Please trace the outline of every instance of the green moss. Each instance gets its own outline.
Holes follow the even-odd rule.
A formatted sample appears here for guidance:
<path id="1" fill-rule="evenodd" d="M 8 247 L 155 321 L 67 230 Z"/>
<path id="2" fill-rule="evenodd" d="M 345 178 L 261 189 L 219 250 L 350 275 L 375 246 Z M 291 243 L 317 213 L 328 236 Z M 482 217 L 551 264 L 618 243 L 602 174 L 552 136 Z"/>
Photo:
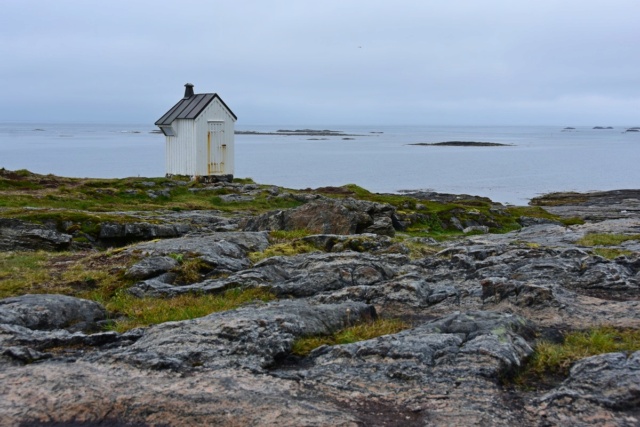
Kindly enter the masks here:
<path id="1" fill-rule="evenodd" d="M 248 177 L 244 178 L 234 178 L 233 181 L 234 183 L 245 184 L 243 185 L 251 184 L 255 184 L 254 180 L 252 178 Z"/>
<path id="2" fill-rule="evenodd" d="M 412 236 L 406 233 L 399 233 L 394 237 L 393 242 L 403 244 L 409 251 L 409 257 L 412 259 L 418 259 L 435 254 L 441 250 L 441 247 L 434 245 L 425 244 L 411 239 Z"/>
<path id="3" fill-rule="evenodd" d="M 252 200 L 227 202 L 223 201 L 221 197 L 217 196 L 209 198 L 210 206 L 225 212 L 249 211 L 255 213 L 266 212 L 272 210 L 296 208 L 304 203 L 294 199 L 274 197 L 263 191 Z"/>
<path id="4" fill-rule="evenodd" d="M 98 301 L 117 317 L 125 315 L 124 319 L 116 321 L 114 326 L 116 330 L 122 331 L 135 327 L 175 320 L 182 320 L 201 316 L 217 311 L 232 309 L 252 301 L 267 301 L 276 298 L 267 290 L 262 288 L 245 290 L 237 289 L 230 290 L 220 295 L 185 295 L 170 299 L 154 298 L 138 299 L 127 293 L 126 289 L 134 282 L 124 277 L 124 271 L 138 260 L 122 250 L 111 250 L 102 253 L 88 252 L 72 252 L 50 253 L 42 251 L 38 252 L 0 252 L 0 298 L 22 295 L 29 293 L 52 293 L 68 295 Z M 190 274 L 197 274 L 200 267 L 199 259 L 184 259 L 178 271 L 183 278 Z"/>
<path id="5" fill-rule="evenodd" d="M 523 216 L 550 220 L 559 222 L 566 226 L 584 224 L 584 220 L 576 217 L 562 217 L 551 213 L 538 206 L 509 206 L 506 210 L 511 217 L 517 219 Z"/>
<path id="6" fill-rule="evenodd" d="M 119 214 L 119 215 L 107 213 L 93 213 L 85 211 L 70 210 L 56 209 L 58 210 L 46 209 L 11 209 L 0 212 L 0 217 L 11 218 L 41 224 L 54 224 L 57 229 L 62 232 L 69 233 L 79 230 L 91 236 L 98 237 L 101 226 L 104 222 L 123 223 L 137 221 L 138 219 Z"/>
<path id="7" fill-rule="evenodd" d="M 586 235 L 575 243 L 579 245 L 586 246 L 616 246 L 630 240 L 640 240 L 640 234 L 631 235 L 617 234 L 591 233 Z"/>
<path id="8" fill-rule="evenodd" d="M 379 319 L 374 321 L 361 323 L 351 327 L 345 328 L 329 335 L 312 336 L 302 337 L 295 340 L 292 347 L 292 353 L 299 356 L 306 356 L 314 349 L 323 345 L 332 345 L 347 344 L 370 339 L 384 335 L 393 334 L 410 327 L 410 325 L 403 321 L 398 319 Z"/>
<path id="9" fill-rule="evenodd" d="M 84 230 L 87 234 L 94 235 L 109 212 L 216 209 L 224 213 L 236 214 L 240 212 L 260 213 L 273 210 L 295 208 L 304 203 L 292 197 L 274 197 L 266 190 L 267 186 L 258 186 L 261 190 L 252 200 L 225 202 L 220 196 L 234 193 L 236 189 L 207 186 L 197 182 L 181 183 L 165 178 L 81 179 L 36 175 L 27 171 L 18 176 L 13 173 L 0 174 L 0 182 L 9 189 L 0 196 L 0 207 L 11 208 L 41 208 L 71 211 L 78 210 L 93 212 L 103 220 L 90 219 L 93 228 Z M 373 202 L 386 203 L 395 206 L 401 219 L 410 224 L 407 234 L 444 239 L 463 234 L 453 226 L 454 217 L 464 224 L 476 222 L 489 225 L 491 232 L 505 232 L 520 228 L 516 220 L 521 215 L 556 218 L 539 207 L 495 209 L 489 199 L 457 199 L 449 204 L 425 200 L 418 200 L 405 195 L 372 193 L 354 184 L 350 184 L 336 189 L 328 190 L 324 193 L 330 197 L 352 197 Z M 66 213 L 53 220 L 76 221 L 82 226 L 85 221 L 61 217 L 71 213 Z M 150 197 L 147 191 L 154 191 L 156 195 L 160 190 L 169 196 Z M 22 216 L 37 219 L 32 213 L 18 212 Z M 235 179 L 239 183 L 254 183 L 249 179 Z M 127 220 L 109 218 L 110 222 L 120 223 Z M 11 213 L 4 211 L 0 215 L 12 218 Z M 202 191 L 189 191 L 195 188 Z"/>
<path id="10" fill-rule="evenodd" d="M 229 290 L 219 295 L 200 295 L 188 294 L 170 298 L 136 298 L 124 292 L 118 292 L 111 300 L 106 303 L 106 308 L 110 311 L 125 317 L 116 321 L 111 328 L 119 332 L 124 332 L 133 328 L 140 327 L 172 321 L 179 321 L 202 317 L 215 312 L 230 310 L 249 303 L 260 301 L 265 302 L 275 299 L 274 295 L 264 288 L 256 288 L 243 290 L 238 288 Z"/>
<path id="11" fill-rule="evenodd" d="M 543 341 L 536 346 L 535 352 L 524 367 L 513 379 L 514 383 L 523 387 L 531 387 L 537 385 L 549 385 L 567 376 L 572 365 L 577 361 L 584 358 L 596 355 L 613 352 L 632 352 L 640 350 L 640 330 L 634 329 L 618 329 L 607 326 L 602 326 L 583 331 L 569 333 L 564 338 L 564 342 L 560 344 Z"/>
<path id="12" fill-rule="evenodd" d="M 112 256 L 110 252 L 101 253 L 87 252 L 60 252 L 52 253 L 40 251 L 36 252 L 0 252 L 0 298 L 15 296 L 31 293 L 53 293 L 93 299 L 109 299 L 116 290 L 129 286 L 131 282 L 123 278 L 123 272 L 133 261 L 132 257 L 126 255 Z"/>
<path id="13" fill-rule="evenodd" d="M 269 234 L 270 239 L 276 242 L 284 242 L 302 238 L 314 234 L 306 229 L 297 229 L 295 230 L 280 230 L 270 231 Z"/>
<path id="14" fill-rule="evenodd" d="M 4 298 L 29 293 L 37 293 L 38 284 L 42 284 L 50 278 L 45 268 L 52 255 L 43 251 L 37 252 L 0 252 L 0 298 Z M 59 291 L 60 287 L 53 287 L 52 291 Z"/>
<path id="15" fill-rule="evenodd" d="M 579 193 L 568 192 L 564 193 L 552 193 L 531 199 L 530 203 L 531 205 L 540 206 L 551 206 L 574 205 L 585 203 L 589 200 L 589 196 Z"/>
<path id="16" fill-rule="evenodd" d="M 248 255 L 250 260 L 255 263 L 264 259 L 276 256 L 292 256 L 300 254 L 314 252 L 318 251 L 318 248 L 310 244 L 300 240 L 295 240 L 290 242 L 274 244 L 270 246 L 262 252 L 253 252 Z"/>
<path id="17" fill-rule="evenodd" d="M 177 275 L 176 280 L 177 283 L 191 284 L 201 281 L 205 272 L 211 271 L 211 266 L 201 259 L 192 257 L 185 259 L 182 254 L 175 254 L 174 257 L 178 262 L 180 264 L 171 271 Z"/>
<path id="18" fill-rule="evenodd" d="M 44 188 L 43 186 L 33 182 L 25 181 L 19 181 L 6 179 L 0 177 L 0 190 L 35 190 Z"/>
<path id="19" fill-rule="evenodd" d="M 621 256 L 629 256 L 633 254 L 633 252 L 628 250 L 624 250 L 613 248 L 594 248 L 593 251 L 595 254 L 600 256 L 604 258 L 612 260 Z"/>

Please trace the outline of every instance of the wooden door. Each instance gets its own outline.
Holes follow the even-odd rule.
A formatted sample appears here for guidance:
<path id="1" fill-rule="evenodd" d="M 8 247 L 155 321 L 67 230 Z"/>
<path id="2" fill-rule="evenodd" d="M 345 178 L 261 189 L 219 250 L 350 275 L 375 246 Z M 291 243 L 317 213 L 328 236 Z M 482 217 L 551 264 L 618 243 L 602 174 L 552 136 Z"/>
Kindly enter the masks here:
<path id="1" fill-rule="evenodd" d="M 215 120 L 215 121 L 208 121 L 207 150 L 208 163 L 207 165 L 208 175 L 212 175 L 225 174 L 225 166 L 227 153 L 225 141 L 224 121 Z"/>

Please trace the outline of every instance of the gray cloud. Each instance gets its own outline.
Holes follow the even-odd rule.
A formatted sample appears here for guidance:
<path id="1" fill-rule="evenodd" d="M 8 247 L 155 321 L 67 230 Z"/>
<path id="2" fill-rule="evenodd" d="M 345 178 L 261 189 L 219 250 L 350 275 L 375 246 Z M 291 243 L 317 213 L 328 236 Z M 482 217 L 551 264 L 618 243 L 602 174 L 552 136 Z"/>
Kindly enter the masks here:
<path id="1" fill-rule="evenodd" d="M 246 124 L 276 123 L 333 124 L 576 124 L 638 125 L 640 106 L 640 56 L 638 52 L 640 4 L 635 0 L 570 0 L 508 1 L 500 0 L 416 1 L 330 0 L 319 2 L 290 0 L 218 2 L 192 0 L 173 4 L 143 1 L 11 0 L 4 2 L 0 26 L 0 115 L 3 121 L 71 121 L 152 122 L 181 96 L 183 82 L 194 82 L 197 91 L 218 92 Z"/>

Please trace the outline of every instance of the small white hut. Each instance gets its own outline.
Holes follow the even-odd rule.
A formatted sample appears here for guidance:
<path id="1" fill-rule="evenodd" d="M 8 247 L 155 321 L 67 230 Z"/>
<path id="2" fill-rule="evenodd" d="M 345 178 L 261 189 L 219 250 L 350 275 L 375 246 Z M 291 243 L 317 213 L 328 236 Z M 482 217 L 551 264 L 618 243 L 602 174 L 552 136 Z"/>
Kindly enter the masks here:
<path id="1" fill-rule="evenodd" d="M 161 130 L 166 137 L 166 176 L 185 175 L 203 181 L 229 181 L 233 179 L 234 169 L 234 125 L 237 117 L 216 93 L 194 94 L 193 84 L 186 83 L 184 97 L 177 103 L 155 123 Z"/>

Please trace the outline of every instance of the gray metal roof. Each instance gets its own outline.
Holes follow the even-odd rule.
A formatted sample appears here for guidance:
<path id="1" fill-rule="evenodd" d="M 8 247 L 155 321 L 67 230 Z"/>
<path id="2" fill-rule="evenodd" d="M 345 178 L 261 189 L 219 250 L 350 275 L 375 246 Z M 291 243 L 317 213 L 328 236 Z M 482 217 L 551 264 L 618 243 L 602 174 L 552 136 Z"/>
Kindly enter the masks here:
<path id="1" fill-rule="evenodd" d="M 176 119 L 195 119 L 210 103 L 212 101 L 217 98 L 233 117 L 237 121 L 237 116 L 233 113 L 220 97 L 215 93 L 206 93 L 204 94 L 196 94 L 188 98 L 183 98 L 158 120 L 154 124 L 158 126 L 169 125 Z"/>

